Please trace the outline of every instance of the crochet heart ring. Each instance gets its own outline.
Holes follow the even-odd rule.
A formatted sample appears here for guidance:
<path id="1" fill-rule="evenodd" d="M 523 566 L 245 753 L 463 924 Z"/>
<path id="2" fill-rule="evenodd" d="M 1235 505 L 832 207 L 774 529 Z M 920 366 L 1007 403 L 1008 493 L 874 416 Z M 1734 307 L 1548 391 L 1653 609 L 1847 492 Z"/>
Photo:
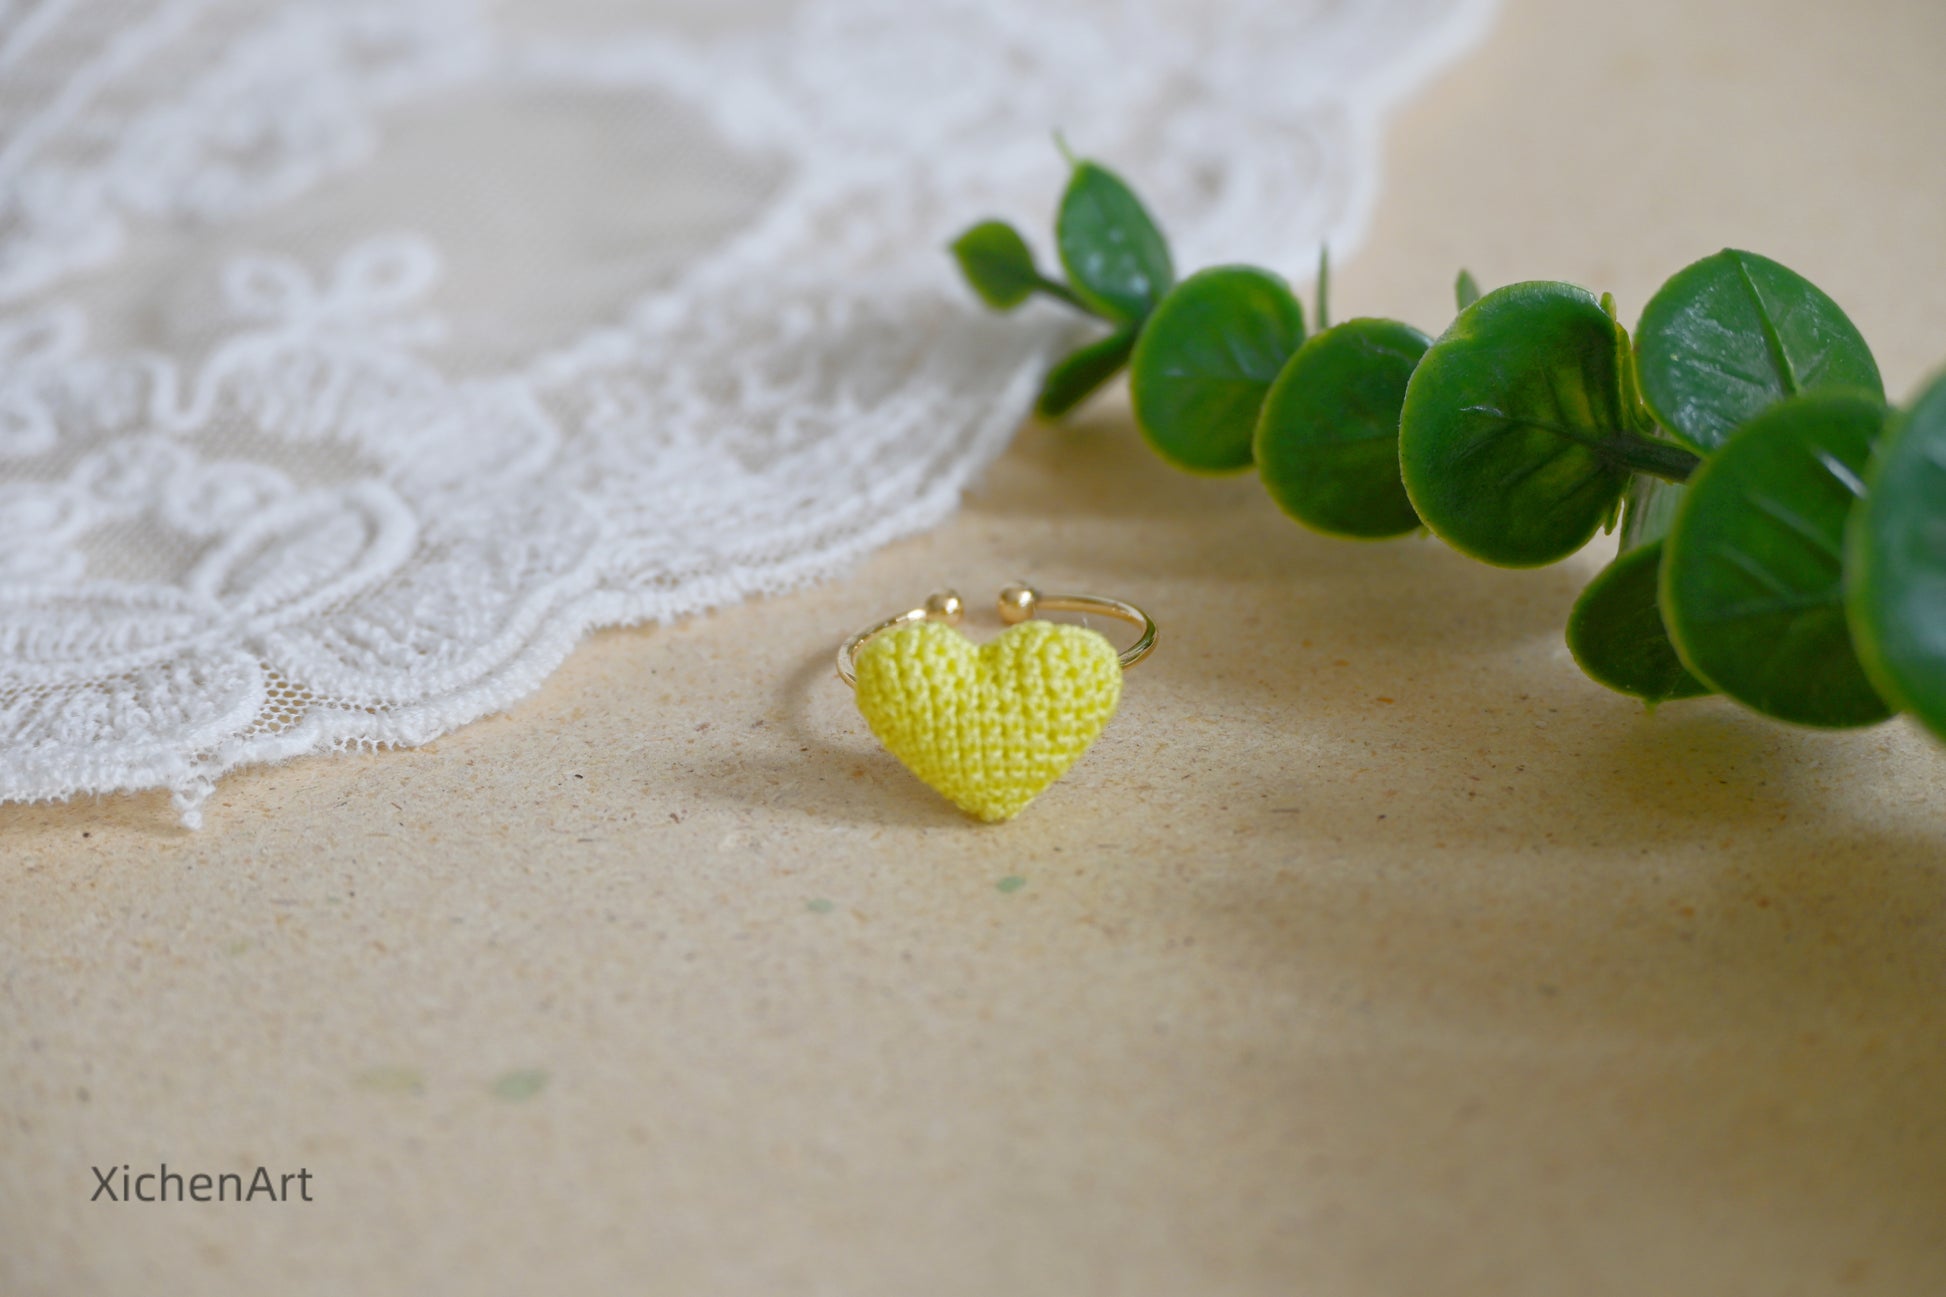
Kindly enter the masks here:
<path id="1" fill-rule="evenodd" d="M 1001 590 L 999 614 L 1011 629 L 978 648 L 956 629 L 965 607 L 951 590 L 933 594 L 924 604 L 849 637 L 837 654 L 838 676 L 855 688 L 859 709 L 876 738 L 908 769 L 971 816 L 993 824 L 1010 819 L 1070 768 L 1096 739 L 1118 705 L 1124 669 L 1142 661 L 1156 645 L 1156 623 L 1127 601 L 1088 595 L 1045 595 L 1018 583 Z M 1103 615 L 1141 628 L 1137 641 L 1119 653 L 1103 635 L 1087 627 L 1036 619 L 1047 610 Z"/>

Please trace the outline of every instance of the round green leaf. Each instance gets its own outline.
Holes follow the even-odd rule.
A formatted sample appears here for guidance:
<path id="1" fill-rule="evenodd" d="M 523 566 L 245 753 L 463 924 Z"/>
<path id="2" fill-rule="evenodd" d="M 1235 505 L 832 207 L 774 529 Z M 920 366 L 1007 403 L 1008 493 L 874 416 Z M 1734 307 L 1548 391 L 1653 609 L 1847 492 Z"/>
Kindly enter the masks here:
<path id="1" fill-rule="evenodd" d="M 1467 308 L 1426 352 L 1410 380 L 1402 413 L 1400 456 L 1404 484 L 1414 508 L 1429 527 L 1455 548 L 1489 563 L 1518 568 L 1552 563 L 1578 550 L 1610 516 L 1629 480 L 1631 457 L 1677 450 L 1631 433 L 1620 363 L 1627 336 L 1586 290 L 1564 283 L 1532 282 L 1498 288 Z"/>
<path id="2" fill-rule="evenodd" d="M 1174 270 L 1165 238 L 1132 190 L 1115 174 L 1093 162 L 1082 161 L 1075 166 L 1058 211 L 1056 229 L 1058 252 L 1074 292 L 1090 309 L 1110 319 L 1128 323 L 1139 321 L 1174 284 Z"/>
<path id="3" fill-rule="evenodd" d="M 1654 704 L 1707 694 L 1712 691 L 1683 666 L 1664 625 L 1658 601 L 1659 572 L 1665 535 L 1687 488 L 1639 475 L 1629 488 L 1621 538 L 1622 553 L 1583 591 L 1570 616 L 1566 637 L 1570 651 L 1585 673 L 1603 685 Z"/>
<path id="4" fill-rule="evenodd" d="M 1567 626 L 1567 647 L 1585 673 L 1602 685 L 1653 704 L 1704 695 L 1712 691 L 1686 669 L 1670 641 L 1656 600 L 1663 543 L 1658 541 L 1622 554 L 1589 584 L 1576 603 Z"/>
<path id="5" fill-rule="evenodd" d="M 1411 374 L 1432 340 L 1415 328 L 1390 319 L 1354 319 L 1313 336 L 1287 363 L 1266 396 L 1254 436 L 1254 455 L 1264 487 L 1281 509 L 1295 519 L 1322 532 L 1350 537 L 1383 538 L 1414 530 L 1421 525 L 1400 478 L 1398 447 L 1400 415 Z"/>
<path id="6" fill-rule="evenodd" d="M 1847 545 L 1848 616 L 1854 639 L 1869 676 L 1886 698 L 1913 714 L 1937 734 L 1946 738 L 1946 376 L 1940 377 L 1887 431 L 1875 452 L 1866 503 L 1853 511 Z"/>
<path id="7" fill-rule="evenodd" d="M 1728 249 L 1690 265 L 1667 281 L 1645 307 L 1636 336 L 1642 393 L 1657 420 L 1697 449 L 1707 452 L 1724 443 L 1740 425 L 1764 409 L 1791 396 L 1827 389 L 1851 389 L 1883 400 L 1883 386 L 1874 358 L 1858 330 L 1830 297 L 1788 268 L 1753 253 Z"/>
<path id="8" fill-rule="evenodd" d="M 995 310 L 1010 310 L 1031 295 L 1042 282 L 1030 249 L 1018 231 L 1004 221 L 990 220 L 968 229 L 950 246 L 965 278 L 983 300 Z"/>
<path id="9" fill-rule="evenodd" d="M 1659 601 L 1671 636 L 1688 669 L 1723 693 L 1777 720 L 1839 728 L 1874 723 L 1891 714 L 1858 661 L 1845 621 L 1842 546 L 1848 514 L 1865 493 L 1863 476 L 1885 413 L 1879 402 L 1850 393 L 1824 393 L 1779 403 L 1751 420 L 1717 451 L 1692 478 L 1666 542 Z"/>
<path id="10" fill-rule="evenodd" d="M 1183 281 L 1162 300 L 1145 324 L 1131 360 L 1131 396 L 1139 428 L 1158 453 L 1181 468 L 1208 473 L 1238 471 L 1251 465 L 1254 433 L 1265 393 L 1305 337 L 1303 309 L 1285 282 L 1271 273 L 1250 267 L 1230 266 L 1207 269 Z"/>

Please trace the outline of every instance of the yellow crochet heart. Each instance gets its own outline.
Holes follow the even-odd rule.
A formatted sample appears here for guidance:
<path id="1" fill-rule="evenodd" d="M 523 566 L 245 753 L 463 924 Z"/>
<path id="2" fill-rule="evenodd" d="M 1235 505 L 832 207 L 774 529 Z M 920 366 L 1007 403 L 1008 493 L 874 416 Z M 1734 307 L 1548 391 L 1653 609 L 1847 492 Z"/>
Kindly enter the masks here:
<path id="1" fill-rule="evenodd" d="M 1070 768 L 1089 747 L 1116 709 L 1123 673 L 1115 648 L 1099 633 L 1076 626 L 1031 619 L 977 648 L 960 632 L 935 620 L 917 622 L 874 636 L 856 655 L 856 698 L 873 734 L 912 772 L 972 816 L 991 823 L 1010 819 Z"/>

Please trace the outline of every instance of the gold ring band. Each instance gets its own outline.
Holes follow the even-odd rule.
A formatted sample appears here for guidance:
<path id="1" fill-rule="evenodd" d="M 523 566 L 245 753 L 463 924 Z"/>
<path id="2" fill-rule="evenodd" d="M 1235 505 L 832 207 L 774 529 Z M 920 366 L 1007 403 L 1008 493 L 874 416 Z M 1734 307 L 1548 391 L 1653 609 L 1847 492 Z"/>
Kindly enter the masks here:
<path id="1" fill-rule="evenodd" d="M 1124 670 L 1142 661 L 1156 646 L 1157 624 L 1137 606 L 1122 600 L 1092 595 L 1045 595 L 1021 583 L 1004 587 L 996 600 L 1002 622 L 1011 626 L 1032 618 L 1042 611 L 1069 611 L 1107 616 L 1141 628 L 1137 641 L 1118 655 Z M 855 656 L 859 648 L 880 633 L 913 622 L 933 620 L 956 626 L 963 617 L 964 605 L 957 592 L 946 590 L 930 595 L 923 605 L 882 621 L 850 636 L 837 652 L 837 675 L 849 686 L 856 686 Z"/>

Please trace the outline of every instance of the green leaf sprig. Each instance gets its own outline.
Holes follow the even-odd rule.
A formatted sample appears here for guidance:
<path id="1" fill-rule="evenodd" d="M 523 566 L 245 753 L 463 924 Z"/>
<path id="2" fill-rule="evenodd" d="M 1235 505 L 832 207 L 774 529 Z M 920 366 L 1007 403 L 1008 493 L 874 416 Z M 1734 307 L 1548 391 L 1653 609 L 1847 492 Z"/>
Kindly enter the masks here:
<path id="1" fill-rule="evenodd" d="M 1717 693 L 1778 721 L 1832 728 L 1870 724 L 1904 711 L 1946 738 L 1946 372 L 1903 411 L 1888 409 L 1878 367 L 1864 339 L 1836 302 L 1794 272 L 1754 253 L 1726 249 L 1679 271 L 1649 300 L 1632 338 L 1609 298 L 1563 282 L 1523 282 L 1485 293 L 1464 270 L 1454 284 L 1458 315 L 1437 338 L 1395 319 L 1328 320 L 1328 261 L 1320 260 L 1314 333 L 1290 285 L 1270 271 L 1240 264 L 1207 268 L 1178 281 L 1165 237 L 1130 187 L 1099 163 L 1077 160 L 1058 210 L 1054 233 L 1064 280 L 1043 274 L 1019 231 L 997 220 L 973 226 L 951 248 L 980 298 L 1004 311 L 1039 293 L 1100 320 L 1105 332 L 1051 368 L 1036 407 L 1046 417 L 1065 415 L 1127 367 L 1135 419 L 1144 439 L 1168 462 L 1197 474 L 1255 470 L 1279 509 L 1327 535 L 1373 540 L 1427 529 L 1464 554 L 1508 568 L 1554 564 L 1620 524 L 1619 554 L 1578 599 L 1565 633 L 1573 657 L 1593 680 L 1652 705 Z"/>

